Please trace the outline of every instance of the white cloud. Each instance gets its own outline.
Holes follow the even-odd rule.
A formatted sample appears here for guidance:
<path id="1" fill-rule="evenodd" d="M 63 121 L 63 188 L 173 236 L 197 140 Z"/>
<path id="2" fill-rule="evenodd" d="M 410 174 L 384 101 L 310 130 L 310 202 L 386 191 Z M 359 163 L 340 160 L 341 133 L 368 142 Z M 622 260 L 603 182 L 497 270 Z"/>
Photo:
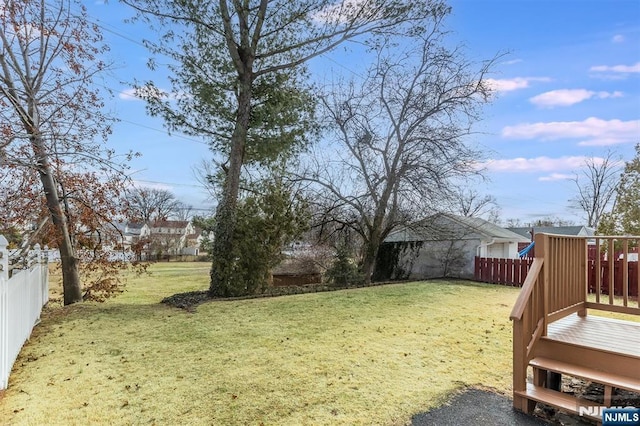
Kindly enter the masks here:
<path id="1" fill-rule="evenodd" d="M 144 86 L 139 88 L 131 88 L 121 91 L 118 95 L 119 98 L 126 101 L 140 101 L 147 97 L 151 97 L 162 98 L 168 100 L 174 100 L 188 96 L 184 94 L 172 93 L 163 89 L 152 87 Z"/>
<path id="2" fill-rule="evenodd" d="M 554 172 L 556 175 L 558 170 L 572 170 L 581 167 L 587 158 L 583 156 L 568 156 L 557 158 L 553 158 L 542 156 L 534 158 L 525 158 L 521 157 L 510 159 L 498 159 L 486 161 L 482 165 L 491 171 L 500 172 Z"/>
<path id="3" fill-rule="evenodd" d="M 312 14 L 312 19 L 319 24 L 345 24 L 357 18 L 359 20 L 375 20 L 383 18 L 383 11 L 373 7 L 372 2 L 365 0 L 346 0 L 342 1 L 338 1 L 333 4 L 328 5 Z"/>
<path id="4" fill-rule="evenodd" d="M 538 180 L 544 182 L 548 182 L 561 180 L 565 180 L 574 179 L 576 175 L 557 173 L 551 173 L 550 175 L 539 177 Z"/>
<path id="5" fill-rule="evenodd" d="M 625 37 L 619 33 L 612 38 L 612 42 L 615 43 L 621 43 L 625 41 Z"/>
<path id="6" fill-rule="evenodd" d="M 558 106 L 570 106 L 594 97 L 602 99 L 609 98 L 615 98 L 624 96 L 622 92 L 616 91 L 611 93 L 602 91 L 598 92 L 591 91 L 584 89 L 561 89 L 547 92 L 540 94 L 529 99 L 530 102 L 539 107 L 548 108 L 552 108 Z"/>
<path id="7" fill-rule="evenodd" d="M 540 139 L 544 141 L 563 139 L 580 139 L 579 144 L 585 146 L 604 146 L 637 141 L 640 130 L 640 120 L 621 121 L 617 119 L 607 120 L 591 117 L 581 121 L 523 123 L 503 128 L 502 137 L 512 139 Z"/>
<path id="8" fill-rule="evenodd" d="M 528 99 L 530 102 L 540 107 L 569 106 L 583 101 L 592 97 L 594 92 L 583 89 L 562 89 L 546 92 Z"/>
<path id="9" fill-rule="evenodd" d="M 502 62 L 505 65 L 511 65 L 523 62 L 523 60 L 521 59 L 512 59 L 514 60 L 510 60 Z"/>
<path id="10" fill-rule="evenodd" d="M 529 158 L 520 157 L 509 159 L 494 159 L 478 164 L 478 168 L 494 172 L 523 173 L 544 173 L 545 175 L 538 177 L 538 181 L 547 182 L 575 179 L 575 171 L 584 168 L 586 162 L 592 162 L 597 165 L 602 164 L 606 159 L 602 157 L 570 156 L 566 156 L 555 158 L 540 156 L 541 157 Z"/>
<path id="11" fill-rule="evenodd" d="M 536 81 L 547 82 L 552 80 L 546 77 L 517 77 L 509 79 L 485 79 L 491 89 L 500 92 L 507 92 L 526 88 L 530 87 L 530 83 Z"/>
<path id="12" fill-rule="evenodd" d="M 136 93 L 136 89 L 132 88 L 121 91 L 118 95 L 118 97 L 123 100 L 131 101 L 142 100 L 142 99 L 137 96 Z"/>
<path id="13" fill-rule="evenodd" d="M 597 92 L 597 97 L 601 99 L 612 98 L 619 98 L 624 96 L 623 92 L 619 91 L 610 92 L 600 91 L 602 92 Z"/>
<path id="14" fill-rule="evenodd" d="M 163 183 L 159 182 L 147 181 L 141 180 L 141 181 L 133 179 L 132 184 L 132 188 L 139 189 L 143 188 L 150 189 L 161 190 L 174 191 L 175 189 L 174 187 L 168 184 Z"/>
<path id="15" fill-rule="evenodd" d="M 589 71 L 596 72 L 604 72 L 627 73 L 640 73 L 640 61 L 632 65 L 618 65 L 610 66 L 604 65 L 592 66 Z"/>

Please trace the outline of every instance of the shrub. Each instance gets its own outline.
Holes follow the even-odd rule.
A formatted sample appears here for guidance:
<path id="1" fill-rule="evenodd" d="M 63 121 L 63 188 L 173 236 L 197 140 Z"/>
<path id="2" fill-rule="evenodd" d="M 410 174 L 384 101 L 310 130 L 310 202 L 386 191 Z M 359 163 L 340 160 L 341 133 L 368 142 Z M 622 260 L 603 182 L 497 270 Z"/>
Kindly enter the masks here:
<path id="1" fill-rule="evenodd" d="M 334 259 L 331 265 L 326 271 L 325 276 L 328 283 L 335 286 L 349 286 L 356 285 L 363 282 L 363 277 L 356 264 L 353 260 L 347 247 L 343 246 L 337 249 L 337 251 Z"/>

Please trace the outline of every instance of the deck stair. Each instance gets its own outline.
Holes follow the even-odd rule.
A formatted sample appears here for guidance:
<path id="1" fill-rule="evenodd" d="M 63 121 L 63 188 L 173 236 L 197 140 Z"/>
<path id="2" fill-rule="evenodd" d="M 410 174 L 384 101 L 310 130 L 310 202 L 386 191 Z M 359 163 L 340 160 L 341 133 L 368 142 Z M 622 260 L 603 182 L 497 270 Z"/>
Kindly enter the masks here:
<path id="1" fill-rule="evenodd" d="M 583 367 L 575 364 L 571 364 L 541 357 L 538 357 L 531 360 L 529 364 L 535 369 L 546 371 L 550 371 L 579 378 L 585 379 L 589 381 L 601 384 L 605 387 L 605 395 L 607 394 L 607 387 L 609 391 L 613 388 L 625 389 L 633 392 L 640 393 L 640 380 L 631 377 L 613 374 L 590 368 Z M 609 401 L 605 397 L 605 406 Z"/>
<path id="2" fill-rule="evenodd" d="M 531 360 L 529 364 L 534 369 L 534 377 L 538 377 L 538 385 L 529 383 L 525 391 L 516 392 L 521 396 L 534 401 L 542 403 L 573 413 L 580 414 L 578 407 L 600 406 L 604 407 L 611 406 L 611 401 L 613 389 L 625 389 L 633 392 L 640 393 L 640 379 L 609 373 L 575 364 L 542 357 L 537 357 Z M 544 386 L 547 371 L 575 377 L 600 384 L 604 386 L 604 404 L 593 401 L 575 397 L 569 394 L 556 391 Z M 582 413 L 587 417 L 596 421 L 602 420 L 598 416 Z"/>
<path id="3" fill-rule="evenodd" d="M 549 389 L 542 386 L 538 386 L 528 383 L 525 392 L 517 391 L 516 394 L 529 400 L 535 401 L 572 413 L 577 413 L 577 405 L 602 407 L 604 405 L 591 401 L 574 397 L 568 394 Z M 601 421 L 601 417 L 598 415 L 588 413 L 583 416 L 595 422 Z"/>

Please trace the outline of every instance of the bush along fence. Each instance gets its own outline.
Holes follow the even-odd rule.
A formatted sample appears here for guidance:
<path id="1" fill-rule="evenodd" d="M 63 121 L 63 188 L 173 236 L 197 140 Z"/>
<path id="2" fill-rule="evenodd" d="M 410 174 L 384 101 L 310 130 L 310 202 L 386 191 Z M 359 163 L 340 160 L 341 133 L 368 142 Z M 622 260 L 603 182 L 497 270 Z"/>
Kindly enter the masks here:
<path id="1" fill-rule="evenodd" d="M 10 374 L 13 365 L 24 344 L 30 336 L 34 326 L 38 323 L 43 306 L 48 302 L 48 266 L 47 249 L 43 250 L 37 245 L 25 256 L 18 258 L 11 258 L 6 238 L 0 234 L 0 390 L 7 388 Z"/>
<path id="2" fill-rule="evenodd" d="M 532 258 L 514 259 L 490 258 L 475 257 L 474 277 L 475 281 L 521 287 L 523 284 L 533 260 Z M 610 282 L 614 283 L 614 295 L 622 296 L 623 288 L 622 283 L 625 278 L 623 260 L 619 259 L 614 261 L 614 270 L 610 272 L 610 261 L 590 259 L 587 261 L 589 286 L 589 293 L 595 293 L 597 271 L 599 265 L 601 281 L 600 294 L 609 294 Z M 629 296 L 638 297 L 638 285 L 639 281 L 637 261 L 627 261 L 627 275 Z"/>

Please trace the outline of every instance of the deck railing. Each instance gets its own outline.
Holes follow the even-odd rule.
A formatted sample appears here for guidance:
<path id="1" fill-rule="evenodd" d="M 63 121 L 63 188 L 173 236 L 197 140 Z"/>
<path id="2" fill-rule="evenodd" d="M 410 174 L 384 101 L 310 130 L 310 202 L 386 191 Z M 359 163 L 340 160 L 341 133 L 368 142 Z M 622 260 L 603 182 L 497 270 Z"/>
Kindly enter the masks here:
<path id="1" fill-rule="evenodd" d="M 583 317 L 589 308 L 607 311 L 640 315 L 640 298 L 633 299 L 630 295 L 628 274 L 631 249 L 637 247 L 640 242 L 640 237 L 595 237 L 595 245 L 599 255 L 595 257 L 595 271 L 604 271 L 600 264 L 603 259 L 622 259 L 621 296 L 616 297 L 613 290 L 605 297 L 601 291 L 604 280 L 601 272 L 595 275 L 595 296 L 589 297 L 588 292 L 589 255 L 587 247 L 589 238 L 582 237 L 542 234 L 536 234 L 535 239 L 536 247 L 535 258 L 510 316 L 513 321 L 513 376 L 514 406 L 527 412 L 527 400 L 517 396 L 514 392 L 525 391 L 526 385 L 527 367 L 539 339 L 547 334 L 547 327 L 549 323 L 576 312 Z M 608 283 L 614 283 L 614 268 L 608 268 Z M 635 262 L 637 269 L 640 262 Z M 640 270 L 636 276 L 640 278 Z"/>
<path id="2" fill-rule="evenodd" d="M 608 295 L 611 290 L 618 296 L 623 296 L 623 282 L 628 282 L 628 296 L 632 298 L 638 296 L 638 285 L 640 280 L 638 276 L 637 253 L 630 251 L 629 256 L 626 262 L 627 267 L 623 268 L 623 258 L 617 256 L 612 263 L 604 258 L 604 252 L 598 260 L 596 256 L 595 244 L 590 240 L 588 247 L 589 254 L 588 267 L 588 290 L 590 294 Z M 522 287 L 533 262 L 533 258 L 513 259 L 475 257 L 474 281 L 511 286 Z M 613 264 L 613 281 L 610 280 L 611 271 L 609 269 Z M 623 269 L 628 272 L 623 275 Z"/>
<path id="3" fill-rule="evenodd" d="M 616 237 L 596 237 L 595 242 L 600 251 L 601 255 L 595 258 L 595 271 L 603 271 L 595 274 L 595 280 L 593 291 L 595 295 L 595 302 L 587 301 L 587 307 L 609 311 L 640 315 L 640 267 L 640 262 L 638 258 L 638 248 L 640 244 L 640 237 L 620 236 Z M 634 275 L 636 293 L 635 302 L 632 297 L 630 275 L 630 263 L 634 263 L 637 268 Z M 616 261 L 621 262 L 622 280 L 615 280 L 616 270 L 615 265 Z M 605 281 L 607 282 L 608 293 L 605 298 L 602 293 Z M 611 266 L 607 268 L 602 268 L 603 257 Z M 620 297 L 616 300 L 615 293 L 620 293 Z M 605 270 L 608 276 L 603 276 Z M 631 258 L 635 262 L 628 262 Z M 635 249 L 635 253 L 630 252 Z"/>

